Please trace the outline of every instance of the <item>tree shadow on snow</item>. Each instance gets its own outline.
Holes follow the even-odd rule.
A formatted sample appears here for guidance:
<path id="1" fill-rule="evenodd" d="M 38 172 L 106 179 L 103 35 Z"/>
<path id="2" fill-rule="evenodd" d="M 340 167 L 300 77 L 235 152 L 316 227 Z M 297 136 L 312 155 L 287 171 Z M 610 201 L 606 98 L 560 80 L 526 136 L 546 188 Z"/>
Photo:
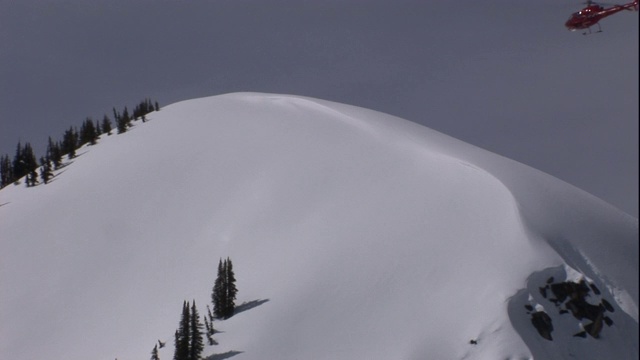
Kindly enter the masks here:
<path id="1" fill-rule="evenodd" d="M 232 351 L 234 350 L 219 354 L 214 354 L 205 358 L 204 360 L 221 360 L 228 359 L 232 357 L 242 353 L 242 351 Z"/>
<path id="2" fill-rule="evenodd" d="M 259 299 L 257 300 L 249 301 L 236 306 L 234 310 L 234 315 L 250 310 L 263 304 L 269 301 L 269 299 Z"/>

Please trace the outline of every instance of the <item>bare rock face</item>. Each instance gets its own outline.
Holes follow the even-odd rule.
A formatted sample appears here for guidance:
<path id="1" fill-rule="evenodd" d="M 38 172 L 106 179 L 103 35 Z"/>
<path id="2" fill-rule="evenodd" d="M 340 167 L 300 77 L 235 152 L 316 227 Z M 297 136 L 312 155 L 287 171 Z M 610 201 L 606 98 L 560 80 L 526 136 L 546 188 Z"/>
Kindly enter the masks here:
<path id="1" fill-rule="evenodd" d="M 552 341 L 553 339 L 551 333 L 553 330 L 552 320 L 546 312 L 542 311 L 538 311 L 531 315 L 531 321 L 533 325 L 537 330 L 542 337 L 548 340 Z"/>
<path id="2" fill-rule="evenodd" d="M 595 284 L 588 283 L 584 280 L 577 282 L 565 281 L 567 282 L 555 282 L 551 276 L 547 281 L 544 287 L 539 287 L 540 294 L 546 299 L 554 304 L 558 310 L 560 315 L 571 313 L 574 317 L 582 323 L 585 320 L 589 321 L 583 325 L 584 330 L 573 335 L 586 338 L 587 334 L 594 338 L 599 338 L 605 324 L 608 326 L 613 326 L 613 320 L 606 315 L 606 312 L 614 312 L 614 308 L 606 299 L 602 298 L 602 294 Z M 531 321 L 543 338 L 551 340 L 551 332 L 553 328 L 550 317 L 544 312 L 539 311 L 532 314 Z M 587 298 L 592 299 L 599 300 L 598 306 L 588 302 Z M 531 311 L 531 306 L 526 309 Z"/>

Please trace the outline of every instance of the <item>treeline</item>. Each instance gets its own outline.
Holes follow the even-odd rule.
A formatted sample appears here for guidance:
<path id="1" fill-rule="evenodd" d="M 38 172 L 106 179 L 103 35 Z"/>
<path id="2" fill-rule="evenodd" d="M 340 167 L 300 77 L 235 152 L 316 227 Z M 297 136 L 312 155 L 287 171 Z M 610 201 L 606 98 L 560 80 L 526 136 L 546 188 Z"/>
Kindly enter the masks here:
<path id="1" fill-rule="evenodd" d="M 65 156 L 70 160 L 77 156 L 75 151 L 86 144 L 95 145 L 102 134 L 111 135 L 113 130 L 112 120 L 105 114 L 101 121 L 95 121 L 88 116 L 79 128 L 72 126 L 64 132 L 62 139 L 55 141 L 49 136 L 45 155 L 37 158 L 30 143 L 18 143 L 13 160 L 7 154 L 0 156 L 0 188 L 16 182 L 26 176 L 25 184 L 28 188 L 41 183 L 47 184 L 53 176 L 53 171 L 63 166 L 63 160 Z M 135 106 L 131 115 L 126 107 L 120 112 L 113 108 L 113 113 L 117 134 L 125 133 L 132 125 L 132 121 L 140 119 L 146 123 L 146 115 L 154 111 L 159 111 L 160 107 L 157 101 L 153 103 L 150 99 L 145 99 Z"/>
<path id="2" fill-rule="evenodd" d="M 205 345 L 204 341 L 205 337 L 209 345 L 218 345 L 213 338 L 215 331 L 213 323 L 217 319 L 221 320 L 230 318 L 235 313 L 235 302 L 237 293 L 236 282 L 231 259 L 219 260 L 217 276 L 211 293 L 211 303 L 213 310 L 207 304 L 207 311 L 202 322 L 194 299 L 190 304 L 186 299 L 183 303 L 181 316 L 178 328 L 174 335 L 174 343 L 175 347 L 173 360 L 201 360 Z M 151 351 L 151 360 L 160 360 L 158 349 L 164 347 L 164 343 L 159 341 Z"/>

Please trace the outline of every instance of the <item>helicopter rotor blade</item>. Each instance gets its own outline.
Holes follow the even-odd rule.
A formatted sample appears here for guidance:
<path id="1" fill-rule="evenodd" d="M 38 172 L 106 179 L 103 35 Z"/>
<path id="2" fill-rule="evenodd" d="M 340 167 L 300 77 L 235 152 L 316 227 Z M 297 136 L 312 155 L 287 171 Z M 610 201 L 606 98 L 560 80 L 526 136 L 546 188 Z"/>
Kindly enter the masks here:
<path id="1" fill-rule="evenodd" d="M 588 0 L 583 2 L 582 3 L 582 4 L 586 4 L 587 6 L 596 5 L 600 5 L 615 6 L 620 4 L 604 2 Z"/>

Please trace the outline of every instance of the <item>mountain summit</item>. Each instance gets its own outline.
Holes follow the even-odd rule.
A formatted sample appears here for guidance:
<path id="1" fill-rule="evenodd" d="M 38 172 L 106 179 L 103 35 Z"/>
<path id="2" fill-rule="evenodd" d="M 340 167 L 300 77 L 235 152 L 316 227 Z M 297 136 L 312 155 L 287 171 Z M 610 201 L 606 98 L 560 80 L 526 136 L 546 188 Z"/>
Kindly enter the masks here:
<path id="1" fill-rule="evenodd" d="M 352 106 L 303 97 L 252 93 L 237 93 L 179 102 L 151 114 L 122 135 L 102 136 L 97 145 L 83 147 L 49 184 L 31 188 L 10 185 L 0 191 L 0 359 L 145 359 L 159 339 L 172 339 L 184 299 L 193 299 L 202 308 L 209 302 L 219 258 L 233 257 L 241 310 L 229 319 L 215 322 L 217 345 L 204 348 L 207 359 L 350 359 L 637 359 L 638 352 L 638 220 L 572 186 L 539 171 L 400 118 Z M 173 357 L 172 340 L 158 352 L 162 360 Z"/>

